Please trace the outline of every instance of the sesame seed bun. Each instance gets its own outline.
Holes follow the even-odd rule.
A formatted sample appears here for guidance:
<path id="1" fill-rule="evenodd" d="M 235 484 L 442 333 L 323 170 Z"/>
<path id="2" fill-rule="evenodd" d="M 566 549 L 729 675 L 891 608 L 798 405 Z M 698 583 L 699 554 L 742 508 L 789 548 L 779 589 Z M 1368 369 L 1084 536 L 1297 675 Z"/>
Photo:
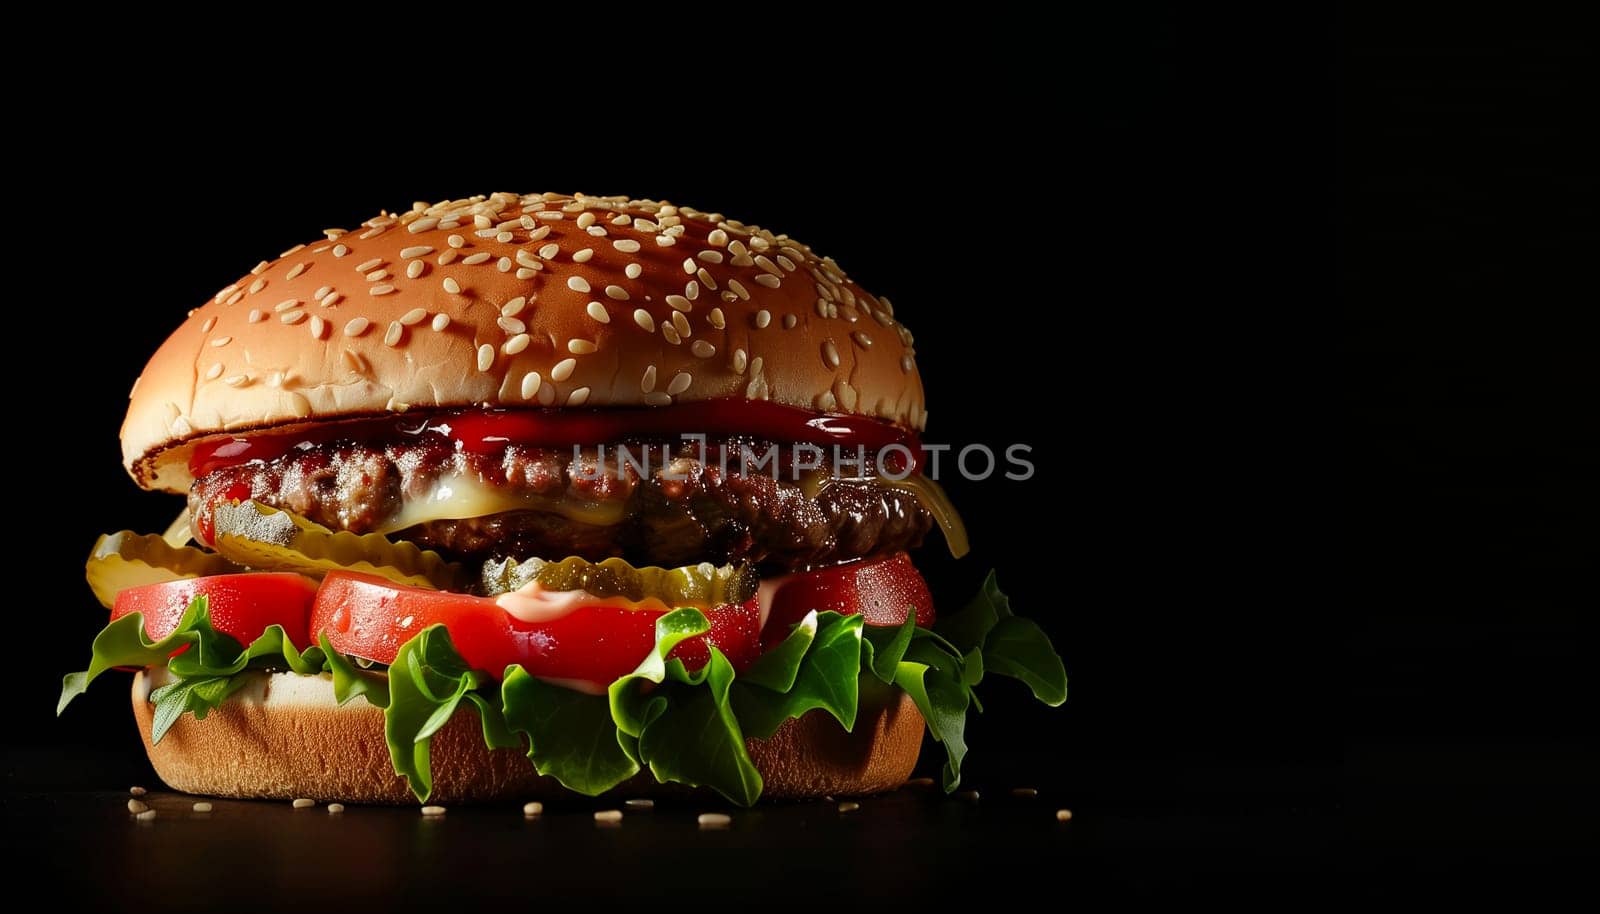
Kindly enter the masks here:
<path id="1" fill-rule="evenodd" d="M 834 262 L 789 237 L 687 207 L 612 197 L 495 194 L 383 214 L 350 231 L 335 230 L 262 263 L 195 310 L 158 350 L 135 385 L 122 434 L 124 464 L 142 487 L 182 492 L 192 483 L 187 461 L 193 444 L 212 435 L 433 408 L 654 406 L 727 397 L 762 399 L 823 412 L 863 415 L 920 430 L 927 416 L 910 334 L 895 318 L 891 303 L 864 292 Z"/>
<path id="2" fill-rule="evenodd" d="M 155 745 L 150 739 L 154 707 L 147 699 L 155 678 L 144 670 L 134 677 L 131 704 L 154 770 L 170 788 L 188 793 L 245 798 L 310 798 L 329 801 L 401 804 L 416 802 L 404 779 L 393 772 L 384 735 L 383 712 L 358 697 L 345 706 L 336 705 L 329 677 L 260 673 L 201 721 L 184 714 Z M 915 768 L 925 724 L 909 695 L 897 691 L 878 701 L 864 693 L 855 728 L 848 733 L 820 709 L 788 721 L 768 740 L 748 739 L 747 747 L 764 780 L 763 799 L 875 794 L 902 786 Z M 554 781 L 537 774 L 524 753 L 486 748 L 476 715 L 458 713 L 433 738 L 430 749 L 434 786 L 432 802 L 514 800 L 571 794 Z M 678 792 L 684 788 L 656 783 L 647 773 L 616 789 L 627 794 Z"/>

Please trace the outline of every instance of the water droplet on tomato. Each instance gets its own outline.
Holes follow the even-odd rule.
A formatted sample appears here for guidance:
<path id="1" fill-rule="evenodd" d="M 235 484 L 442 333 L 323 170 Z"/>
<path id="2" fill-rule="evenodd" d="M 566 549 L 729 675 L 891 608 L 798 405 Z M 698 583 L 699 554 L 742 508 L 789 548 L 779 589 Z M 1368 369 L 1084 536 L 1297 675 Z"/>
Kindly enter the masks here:
<path id="1" fill-rule="evenodd" d="M 336 630 L 341 633 L 348 633 L 351 623 L 351 614 L 347 606 L 340 606 L 335 611 L 331 619 L 331 623 Z"/>

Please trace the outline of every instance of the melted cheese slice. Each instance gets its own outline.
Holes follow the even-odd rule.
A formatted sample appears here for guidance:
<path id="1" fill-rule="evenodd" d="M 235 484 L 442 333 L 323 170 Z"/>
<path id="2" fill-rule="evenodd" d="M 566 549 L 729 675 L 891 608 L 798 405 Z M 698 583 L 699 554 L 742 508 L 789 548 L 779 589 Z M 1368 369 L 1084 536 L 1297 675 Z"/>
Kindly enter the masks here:
<path id="1" fill-rule="evenodd" d="M 600 526 L 609 526 L 622 522 L 627 506 L 623 501 L 597 501 L 565 495 L 552 497 L 498 489 L 469 476 L 457 474 L 440 478 L 422 498 L 406 498 L 400 510 L 390 517 L 378 532 L 389 533 L 433 520 L 455 520 L 487 516 L 516 510 L 535 510 L 555 513 L 571 521 Z"/>

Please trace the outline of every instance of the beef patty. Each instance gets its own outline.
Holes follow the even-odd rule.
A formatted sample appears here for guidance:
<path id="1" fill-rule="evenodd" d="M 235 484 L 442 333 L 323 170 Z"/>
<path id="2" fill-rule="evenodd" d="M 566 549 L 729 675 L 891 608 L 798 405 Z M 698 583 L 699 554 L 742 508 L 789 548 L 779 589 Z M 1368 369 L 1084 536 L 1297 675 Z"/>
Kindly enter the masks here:
<path id="1" fill-rule="evenodd" d="M 362 533 L 382 531 L 460 559 L 584 556 L 593 560 L 617 555 L 637 564 L 673 565 L 749 560 L 775 570 L 797 570 L 919 546 L 933 520 L 910 492 L 885 485 L 870 475 L 837 479 L 826 457 L 810 485 L 796 480 L 786 467 L 742 466 L 738 443 L 712 443 L 702 460 L 697 444 L 654 448 L 646 474 L 619 458 L 614 447 L 574 450 L 512 446 L 488 455 L 461 451 L 445 440 L 431 439 L 383 444 L 333 443 L 295 450 L 276 459 L 224 468 L 196 480 L 189 497 L 192 515 L 219 500 L 248 498 L 296 512 L 330 528 Z M 432 519 L 401 527 L 437 498 L 442 486 L 483 488 L 505 496 L 515 508 L 463 519 Z M 768 445 L 750 445 L 758 456 Z M 731 454 L 724 471 L 721 454 Z"/>

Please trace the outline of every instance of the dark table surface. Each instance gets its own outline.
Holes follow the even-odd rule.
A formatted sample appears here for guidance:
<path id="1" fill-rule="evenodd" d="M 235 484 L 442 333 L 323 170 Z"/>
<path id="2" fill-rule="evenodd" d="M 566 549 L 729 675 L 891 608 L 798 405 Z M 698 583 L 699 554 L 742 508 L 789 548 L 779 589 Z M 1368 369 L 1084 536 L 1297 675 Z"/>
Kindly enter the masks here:
<path id="1" fill-rule="evenodd" d="M 697 906 L 707 899 L 759 900 L 762 908 L 790 909 L 853 901 L 935 902 L 982 896 L 1002 905 L 1038 890 L 1065 898 L 1109 893 L 1126 897 L 1198 890 L 1269 894 L 1319 880 L 1334 865 L 1336 809 L 1328 770 L 1295 766 L 1235 767 L 1190 760 L 1145 764 L 1083 759 L 976 781 L 980 798 L 950 797 L 923 785 L 860 800 L 860 810 L 843 813 L 831 802 L 784 803 L 742 811 L 711 800 L 660 799 L 652 810 L 630 810 L 616 827 L 596 824 L 593 811 L 621 807 L 621 800 L 548 800 L 543 816 L 525 819 L 520 803 L 450 808 L 441 819 L 423 818 L 416 809 L 352 806 L 335 816 L 323 805 L 299 810 L 284 802 L 214 800 L 209 814 L 192 810 L 197 797 L 164 791 L 154 779 L 144 781 L 155 819 L 140 822 L 127 812 L 128 785 L 74 786 L 86 763 L 78 757 L 12 754 L 3 803 L 6 866 L 17 877 L 48 880 L 56 901 L 124 906 L 134 897 L 160 902 L 162 909 L 277 909 L 313 902 L 411 906 L 490 898 L 531 905 L 557 898 L 653 903 L 666 909 Z M 727 830 L 702 830 L 696 816 L 711 810 L 732 814 Z M 124 771 L 103 761 L 87 763 L 101 777 Z M 1017 787 L 1036 787 L 1036 797 L 1013 796 Z M 1056 820 L 1061 808 L 1073 810 L 1070 822 Z"/>

